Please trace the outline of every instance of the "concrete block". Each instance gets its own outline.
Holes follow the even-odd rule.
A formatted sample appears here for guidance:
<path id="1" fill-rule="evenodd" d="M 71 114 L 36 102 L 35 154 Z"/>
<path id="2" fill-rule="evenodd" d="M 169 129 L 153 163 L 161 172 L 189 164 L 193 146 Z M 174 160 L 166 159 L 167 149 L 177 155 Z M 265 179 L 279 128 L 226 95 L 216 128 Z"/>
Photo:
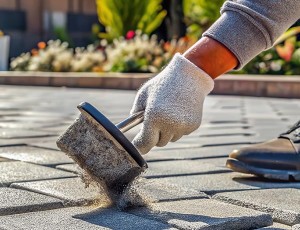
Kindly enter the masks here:
<path id="1" fill-rule="evenodd" d="M 265 213 L 245 208 L 224 203 L 209 199 L 199 199 L 195 200 L 189 200 L 157 203 L 148 208 L 137 208 L 129 212 L 145 218 L 161 221 L 180 229 L 236 229 L 234 230 L 242 229 L 253 229 L 268 226 L 272 224 L 272 219 L 270 215 Z"/>
<path id="2" fill-rule="evenodd" d="M 16 162 L 13 161 L 9 162 L 0 162 L 0 187 L 3 186 L 8 186 L 12 183 L 16 182 L 35 181 L 39 180 L 52 179 L 72 177 L 76 177 L 76 175 L 72 173 L 67 172 L 43 166 L 36 165 L 28 163 L 22 162 Z"/>
<path id="3" fill-rule="evenodd" d="M 28 162 L 37 164 L 46 165 L 53 165 L 69 163 L 73 163 L 73 161 L 67 156 L 63 153 L 58 151 L 47 149 L 38 148 L 27 146 L 11 146 L 9 147 L 4 147 L 0 148 L 0 157 L 8 158 L 10 159 Z"/>
<path id="4" fill-rule="evenodd" d="M 191 148 L 185 148 L 170 150 L 168 150 L 164 148 L 157 148 L 156 150 L 152 150 L 147 154 L 143 156 L 147 161 L 147 162 L 156 161 L 174 160 L 181 159 L 211 159 L 219 157 L 228 157 L 228 156 L 234 149 L 238 149 L 247 145 L 226 145 L 224 146 L 213 146 L 209 147 Z"/>
<path id="5" fill-rule="evenodd" d="M 293 226 L 292 225 L 292 230 L 300 230 L 300 224 L 298 224 Z"/>
<path id="6" fill-rule="evenodd" d="M 156 229 L 173 229 L 166 224 L 119 211 L 112 209 L 98 209 L 91 207 L 74 207 L 72 208 L 67 208 L 45 211 L 14 215 L 0 217 L 0 227 L 4 230 L 20 229 L 31 230 L 41 230 L 39 229 L 48 230 L 58 229 L 71 230 L 87 230 L 85 229 L 94 230 L 113 229 L 120 230 L 143 229 L 147 230 Z"/>
<path id="7" fill-rule="evenodd" d="M 43 137 L 50 136 L 52 135 L 48 133 L 50 132 L 45 132 L 32 130 L 16 129 L 12 129 L 0 128 L 0 138 L 3 139 L 21 138 L 36 137 Z"/>
<path id="8" fill-rule="evenodd" d="M 290 230 L 293 228 L 290 226 L 286 225 L 274 222 L 273 221 L 273 225 L 266 227 L 260 228 L 257 230 L 265 230 L 263 229 L 272 230 Z"/>
<path id="9" fill-rule="evenodd" d="M 56 137 L 52 140 L 40 140 L 25 142 L 26 143 L 31 146 L 43 148 L 51 149 L 60 151 L 61 150 L 57 147 L 56 142 L 57 137 Z"/>
<path id="10" fill-rule="evenodd" d="M 169 161 L 153 162 L 149 162 L 148 164 L 149 168 L 147 170 L 143 175 L 144 177 L 149 178 L 158 178 L 174 176 L 195 175 L 200 175 L 212 173 L 223 173 L 230 172 L 232 171 L 224 167 L 223 168 L 219 167 L 217 167 L 211 164 L 203 163 L 202 160 L 177 160 L 175 161 Z"/>
<path id="11" fill-rule="evenodd" d="M 202 175 L 179 176 L 160 178 L 154 180 L 159 180 L 163 183 L 168 183 L 175 184 L 207 193 L 207 194 L 211 195 L 222 192 L 227 192 L 239 190 L 251 190 L 261 188 L 267 189 L 268 188 L 300 188 L 300 183 L 295 182 L 285 183 L 276 182 L 268 181 L 249 175 L 237 173 L 218 173 L 214 174 L 206 173 Z"/>
<path id="12" fill-rule="evenodd" d="M 9 159 L 0 157 L 0 162 L 7 161 L 12 161 Z"/>
<path id="13" fill-rule="evenodd" d="M 62 165 L 57 165 L 56 168 L 62 170 L 74 173 L 79 174 L 81 171 L 80 167 L 76 164 L 64 164 Z"/>
<path id="14" fill-rule="evenodd" d="M 123 209 L 134 206 L 134 207 L 139 206 L 150 205 L 153 203 L 165 201 L 183 200 L 188 199 L 205 199 L 210 198 L 205 193 L 197 191 L 192 189 L 184 188 L 180 186 L 173 184 L 164 183 L 160 183 L 160 181 L 141 178 L 136 180 L 126 188 L 118 202 L 119 207 Z"/>
<path id="15" fill-rule="evenodd" d="M 270 213 L 275 221 L 281 223 L 289 225 L 300 224 L 300 209 L 299 205 L 300 201 L 300 189 L 295 189 L 285 188 L 283 189 L 265 189 L 245 191 L 240 191 L 225 193 L 220 193 L 214 196 L 215 199 L 221 200 L 225 202 L 250 208 Z"/>
<path id="16" fill-rule="evenodd" d="M 108 198 L 104 191 L 96 187 L 92 186 L 86 187 L 80 178 L 67 178 L 65 179 L 45 180 L 41 181 L 18 183 L 13 183 L 10 187 L 16 188 L 23 189 L 58 198 L 64 201 L 64 206 L 77 205 L 85 205 L 97 203 L 108 203 Z"/>
<path id="17" fill-rule="evenodd" d="M 45 210 L 49 209 L 62 208 L 63 206 L 61 200 L 43 195 L 23 190 L 16 189 L 12 188 L 0 188 L 0 215 L 9 215 L 19 213 L 23 213 L 28 212 Z"/>

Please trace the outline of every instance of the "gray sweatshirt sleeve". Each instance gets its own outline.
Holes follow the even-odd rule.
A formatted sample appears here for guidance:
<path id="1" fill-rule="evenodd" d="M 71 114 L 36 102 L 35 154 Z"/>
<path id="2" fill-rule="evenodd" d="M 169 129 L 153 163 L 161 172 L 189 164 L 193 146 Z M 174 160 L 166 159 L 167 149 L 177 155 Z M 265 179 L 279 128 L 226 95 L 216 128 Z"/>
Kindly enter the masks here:
<path id="1" fill-rule="evenodd" d="M 239 62 L 237 69 L 242 67 L 259 53 L 266 49 L 270 48 L 278 37 L 300 18 L 300 0 L 227 0 L 221 8 L 221 17 L 202 35 L 215 39 L 227 47 L 237 58 Z"/>

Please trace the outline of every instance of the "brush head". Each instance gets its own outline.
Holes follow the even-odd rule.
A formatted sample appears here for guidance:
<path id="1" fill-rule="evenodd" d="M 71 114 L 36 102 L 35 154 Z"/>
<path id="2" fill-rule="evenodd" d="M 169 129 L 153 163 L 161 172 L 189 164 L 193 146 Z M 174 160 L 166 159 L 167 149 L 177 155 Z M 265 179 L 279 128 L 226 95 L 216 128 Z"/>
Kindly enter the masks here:
<path id="1" fill-rule="evenodd" d="M 121 192 L 124 188 L 147 168 L 147 164 L 138 151 L 116 126 L 112 123 L 101 113 L 97 109 L 87 102 L 79 104 L 78 108 L 81 113 L 79 117 L 75 121 L 59 138 L 57 141 L 57 146 L 75 161 L 92 180 L 95 181 L 102 186 L 114 191 Z"/>

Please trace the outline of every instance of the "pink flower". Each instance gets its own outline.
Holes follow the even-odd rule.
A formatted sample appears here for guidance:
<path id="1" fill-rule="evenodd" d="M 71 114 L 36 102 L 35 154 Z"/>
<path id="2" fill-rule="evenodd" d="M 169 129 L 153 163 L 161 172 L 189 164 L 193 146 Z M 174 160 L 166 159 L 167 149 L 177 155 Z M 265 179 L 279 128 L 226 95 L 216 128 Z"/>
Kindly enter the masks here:
<path id="1" fill-rule="evenodd" d="M 134 38 L 135 36 L 135 32 L 133 30 L 129 30 L 131 31 L 128 31 L 126 35 L 126 39 L 128 39 L 129 40 Z"/>

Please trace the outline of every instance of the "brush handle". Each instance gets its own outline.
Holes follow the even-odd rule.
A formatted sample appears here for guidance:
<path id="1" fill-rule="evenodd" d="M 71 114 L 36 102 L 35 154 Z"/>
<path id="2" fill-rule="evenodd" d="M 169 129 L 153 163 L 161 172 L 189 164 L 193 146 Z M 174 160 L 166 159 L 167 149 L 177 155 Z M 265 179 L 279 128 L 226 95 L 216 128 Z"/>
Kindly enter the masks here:
<path id="1" fill-rule="evenodd" d="M 116 125 L 117 128 L 123 133 L 124 133 L 137 125 L 143 122 L 144 118 L 144 111 L 141 111 L 134 114 L 133 114 L 124 120 L 117 124 Z"/>

